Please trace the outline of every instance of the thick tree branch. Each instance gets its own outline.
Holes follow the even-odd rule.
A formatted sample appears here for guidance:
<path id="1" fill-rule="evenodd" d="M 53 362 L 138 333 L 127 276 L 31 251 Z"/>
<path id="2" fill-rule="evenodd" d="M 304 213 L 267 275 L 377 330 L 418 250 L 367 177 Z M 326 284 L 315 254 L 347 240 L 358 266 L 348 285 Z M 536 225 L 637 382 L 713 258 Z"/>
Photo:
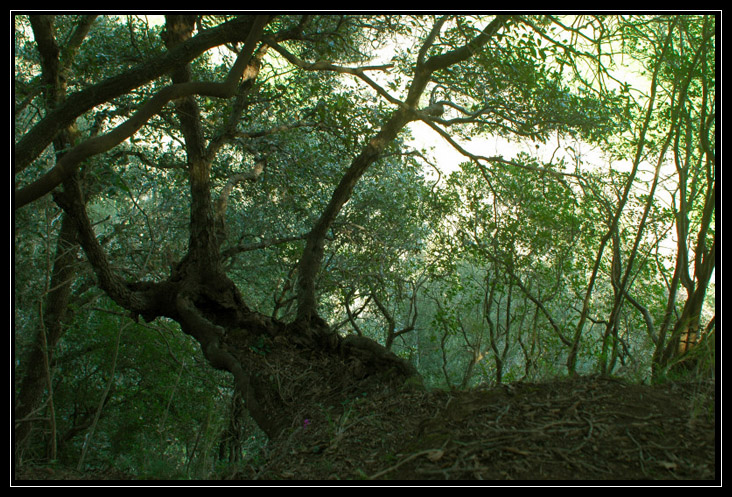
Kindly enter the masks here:
<path id="1" fill-rule="evenodd" d="M 234 136 L 239 136 L 236 130 L 237 126 L 248 103 L 246 97 L 252 88 L 261 68 L 261 61 L 267 51 L 267 45 L 262 45 L 255 55 L 251 59 L 249 65 L 245 68 L 243 76 L 243 81 L 240 85 L 228 117 L 221 126 L 209 143 L 205 153 L 207 160 L 212 161 L 220 149 Z"/>
<path id="2" fill-rule="evenodd" d="M 435 22 L 432 29 L 423 43 L 419 51 L 417 61 L 417 66 L 422 66 L 424 63 L 424 59 L 429 49 L 434 43 L 435 39 L 440 32 L 445 22 L 448 20 L 449 16 L 443 16 L 438 19 Z"/>
<path id="3" fill-rule="evenodd" d="M 230 98 L 236 92 L 236 82 L 242 75 L 253 53 L 254 46 L 261 35 L 261 31 L 268 19 L 268 16 L 258 16 L 251 29 L 248 38 L 253 43 L 246 43 L 224 83 L 210 82 L 189 82 L 171 85 L 162 89 L 145 103 L 135 114 L 107 134 L 90 138 L 70 150 L 50 171 L 34 182 L 16 192 L 16 210 L 48 193 L 70 176 L 82 161 L 90 157 L 107 151 L 134 134 L 154 115 L 158 113 L 168 102 L 195 94 L 220 98 Z"/>
<path id="4" fill-rule="evenodd" d="M 57 204 L 62 207 L 75 225 L 78 233 L 78 240 L 95 272 L 100 287 L 119 305 L 131 311 L 136 315 L 140 314 L 148 321 L 159 315 L 160 309 L 166 306 L 159 306 L 159 299 L 165 292 L 158 293 L 154 283 L 142 284 L 127 283 L 118 275 L 113 272 L 103 248 L 97 239 L 86 211 L 80 186 L 76 177 L 71 177 L 64 182 L 64 192 L 55 192 L 54 197 Z"/>
<path id="5" fill-rule="evenodd" d="M 367 144 L 359 155 L 354 159 L 333 193 L 331 199 L 310 233 L 299 264 L 298 293 L 298 320 L 308 322 L 313 317 L 317 316 L 316 308 L 315 279 L 320 269 L 323 257 L 325 237 L 344 204 L 349 200 L 355 185 L 368 168 L 394 139 L 410 119 L 409 114 L 402 109 L 397 109 L 382 128 Z"/>
<path id="6" fill-rule="evenodd" d="M 64 67 L 70 67 L 73 57 L 77 52 L 87 35 L 98 15 L 86 15 L 81 18 L 62 53 L 61 61 Z"/>
<path id="7" fill-rule="evenodd" d="M 434 72 L 467 60 L 486 44 L 509 20 L 512 16 L 504 15 L 498 15 L 482 30 L 480 34 L 463 46 L 448 52 L 430 57 L 422 64 L 418 64 L 415 70 L 415 75 L 409 90 L 406 103 L 411 108 L 415 108 L 428 83 L 431 76 Z M 433 43 L 430 38 L 431 34 L 423 44 L 421 50 L 427 51 L 427 47 Z M 438 20 L 436 28 L 440 27 L 440 21 Z"/>
<path id="8" fill-rule="evenodd" d="M 54 17 L 49 15 L 40 15 L 38 16 L 28 16 L 30 21 L 39 54 L 42 71 L 42 79 L 47 103 L 53 107 L 60 102 L 64 95 L 63 89 L 63 85 L 59 84 L 60 77 L 59 64 L 59 48 L 56 42 L 54 34 L 53 23 Z"/>
<path id="9" fill-rule="evenodd" d="M 125 72 L 69 96 L 62 105 L 50 112 L 19 141 L 15 148 L 15 173 L 22 171 L 48 146 L 59 130 L 69 125 L 79 116 L 98 105 L 132 90 L 167 73 L 182 63 L 191 61 L 210 48 L 229 42 L 244 41 L 255 20 L 249 16 L 241 16 L 218 27 L 202 32 L 179 46 L 174 50 L 153 59 L 148 60 Z"/>

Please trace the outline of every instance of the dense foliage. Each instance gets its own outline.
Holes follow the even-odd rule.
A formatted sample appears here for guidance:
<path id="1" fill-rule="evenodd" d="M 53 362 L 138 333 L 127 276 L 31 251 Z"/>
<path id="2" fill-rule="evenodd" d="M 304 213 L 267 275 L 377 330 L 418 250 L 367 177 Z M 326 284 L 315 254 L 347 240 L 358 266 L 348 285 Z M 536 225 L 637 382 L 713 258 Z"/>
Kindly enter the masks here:
<path id="1" fill-rule="evenodd" d="M 255 459 L 269 428 L 245 416 L 240 367 L 224 361 L 207 328 L 239 329 L 250 311 L 270 328 L 247 334 L 244 367 L 274 356 L 278 337 L 312 352 L 328 333 L 369 338 L 415 367 L 427 387 L 465 389 L 475 385 L 595 373 L 654 383 L 676 375 L 713 372 L 715 355 L 716 165 L 716 18 L 712 16 L 396 16 L 388 15 L 166 16 L 14 15 L 14 316 L 15 465 L 53 461 L 81 468 L 111 466 L 137 474 L 203 478 L 244 457 Z M 299 334 L 277 323 L 317 325 L 324 320 L 329 331 Z M 212 318 L 238 305 L 236 327 Z"/>

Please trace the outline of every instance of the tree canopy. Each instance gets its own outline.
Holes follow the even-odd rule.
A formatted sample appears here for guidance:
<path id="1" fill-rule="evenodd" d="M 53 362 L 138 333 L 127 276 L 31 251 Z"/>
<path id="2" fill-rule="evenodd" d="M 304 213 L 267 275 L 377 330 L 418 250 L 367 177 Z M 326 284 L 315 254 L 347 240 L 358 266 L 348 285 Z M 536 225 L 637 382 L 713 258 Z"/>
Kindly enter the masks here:
<path id="1" fill-rule="evenodd" d="M 690 369 L 700 373 L 715 369 L 716 164 L 716 17 L 712 15 L 353 15 L 349 14 L 205 15 L 55 15 L 14 13 L 14 253 L 15 461 L 61 459 L 82 466 L 113 457 L 116 467 L 155 470 L 134 448 L 146 445 L 188 476 L 205 474 L 211 460 L 237 461 L 253 443 L 250 432 L 274 441 L 286 439 L 306 419 L 381 388 L 452 388 L 593 373 L 623 376 L 638 382 L 660 382 Z"/>

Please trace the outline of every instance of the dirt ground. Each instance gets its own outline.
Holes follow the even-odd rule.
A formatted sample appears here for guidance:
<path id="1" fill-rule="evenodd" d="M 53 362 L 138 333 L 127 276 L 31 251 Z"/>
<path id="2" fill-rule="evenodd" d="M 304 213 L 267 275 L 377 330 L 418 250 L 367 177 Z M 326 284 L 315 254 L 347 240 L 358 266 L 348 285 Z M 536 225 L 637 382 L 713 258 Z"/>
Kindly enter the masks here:
<path id="1" fill-rule="evenodd" d="M 519 480 L 523 481 L 604 480 L 718 480 L 715 386 L 712 382 L 670 383 L 654 386 L 638 385 L 611 378 L 581 377 L 540 383 L 523 383 L 459 392 L 436 391 L 372 392 L 341 407 L 314 414 L 293 430 L 285 440 L 272 444 L 237 470 L 219 476 L 224 479 L 258 481 L 277 479 L 280 483 L 321 480 L 387 480 L 391 482 L 425 480 Z M 128 479 L 120 474 L 50 475 L 39 472 L 25 478 L 62 479 Z"/>
<path id="2" fill-rule="evenodd" d="M 714 480 L 718 476 L 716 467 L 715 392 L 713 383 L 669 383 L 658 386 L 643 386 L 609 378 L 583 377 L 536 384 L 524 383 L 460 392 L 415 392 L 374 396 L 347 406 L 337 419 L 311 420 L 300 429 L 294 431 L 289 441 L 272 448 L 264 457 L 264 463 L 230 476 L 231 478 L 305 480 L 344 479 L 393 480 Z"/>

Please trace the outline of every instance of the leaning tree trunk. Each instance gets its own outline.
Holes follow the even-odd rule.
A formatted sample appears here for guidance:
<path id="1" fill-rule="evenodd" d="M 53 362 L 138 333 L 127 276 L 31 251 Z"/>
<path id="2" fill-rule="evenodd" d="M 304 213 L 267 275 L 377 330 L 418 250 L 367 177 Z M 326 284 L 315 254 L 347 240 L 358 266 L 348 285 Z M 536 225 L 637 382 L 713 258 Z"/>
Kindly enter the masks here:
<path id="1" fill-rule="evenodd" d="M 322 264 L 326 235 L 344 205 L 350 198 L 356 184 L 370 166 L 382 153 L 388 144 L 392 142 L 405 125 L 410 121 L 409 114 L 403 109 L 398 109 L 375 137 L 371 139 L 362 152 L 356 157 L 336 188 L 329 203 L 306 239 L 306 245 L 300 260 L 298 268 L 298 321 L 309 323 L 317 316 L 316 301 L 315 280 Z"/>
<path id="2" fill-rule="evenodd" d="M 451 51 L 430 57 L 427 54 L 444 24 L 446 17 L 438 18 L 419 51 L 413 79 L 409 87 L 407 97 L 391 115 L 389 119 L 353 161 L 331 196 L 331 200 L 306 239 L 306 245 L 303 251 L 298 268 L 297 298 L 298 302 L 297 321 L 303 323 L 308 323 L 319 320 L 317 311 L 316 278 L 320 270 L 323 258 L 326 235 L 344 205 L 350 198 L 356 184 L 366 171 L 381 155 L 408 123 L 414 120 L 440 116 L 430 115 L 430 109 L 418 110 L 418 105 L 433 73 L 470 58 L 494 36 L 509 20 L 510 16 L 499 15 L 474 38 L 464 45 Z"/>
<path id="3" fill-rule="evenodd" d="M 135 318 L 142 316 L 147 322 L 161 316 L 178 321 L 182 330 L 198 341 L 205 357 L 213 367 L 230 372 L 252 418 L 269 437 L 277 438 L 288 428 L 315 416 L 319 406 L 339 406 L 343 400 L 352 398 L 373 387 L 398 386 L 411 377 L 420 377 L 414 367 L 372 340 L 356 336 L 342 338 L 322 322 L 309 325 L 283 323 L 249 309 L 238 289 L 220 268 L 215 256 L 202 254 L 202 250 L 190 248 L 186 257 L 176 266 L 167 280 L 159 282 L 126 282 L 112 271 L 94 232 L 86 212 L 80 187 L 75 179 L 68 181 L 64 192 L 56 192 L 54 198 L 76 224 L 79 234 L 79 241 L 95 271 L 99 285 L 117 303 L 130 311 Z M 206 227 L 201 224 L 192 236 L 191 245 L 201 247 L 210 245 L 204 240 L 215 236 L 215 228 L 212 222 Z"/>

